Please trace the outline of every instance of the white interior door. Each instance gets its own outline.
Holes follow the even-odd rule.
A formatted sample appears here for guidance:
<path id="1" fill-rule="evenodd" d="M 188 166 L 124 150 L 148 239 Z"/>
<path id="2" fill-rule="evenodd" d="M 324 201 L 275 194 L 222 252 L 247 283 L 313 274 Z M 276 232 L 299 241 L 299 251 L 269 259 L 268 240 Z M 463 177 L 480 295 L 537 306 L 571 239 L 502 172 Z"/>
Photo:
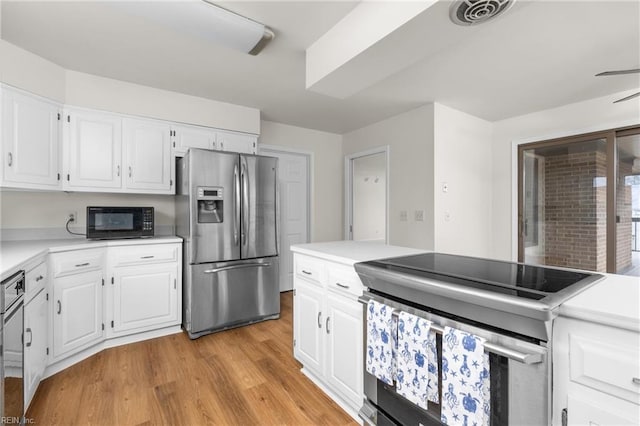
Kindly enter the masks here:
<path id="1" fill-rule="evenodd" d="M 280 228 L 279 232 L 280 246 L 280 291 L 288 291 L 293 289 L 293 256 L 290 249 L 291 245 L 309 242 L 309 230 L 310 192 L 309 187 L 310 155 L 277 150 L 277 148 L 265 148 L 260 146 L 261 154 L 279 158 L 278 173 L 280 200 Z"/>
<path id="2" fill-rule="evenodd" d="M 345 158 L 345 187 L 346 202 L 345 239 L 352 240 L 386 243 L 388 239 L 388 166 L 389 156 L 387 146 L 368 151 L 350 155 Z"/>

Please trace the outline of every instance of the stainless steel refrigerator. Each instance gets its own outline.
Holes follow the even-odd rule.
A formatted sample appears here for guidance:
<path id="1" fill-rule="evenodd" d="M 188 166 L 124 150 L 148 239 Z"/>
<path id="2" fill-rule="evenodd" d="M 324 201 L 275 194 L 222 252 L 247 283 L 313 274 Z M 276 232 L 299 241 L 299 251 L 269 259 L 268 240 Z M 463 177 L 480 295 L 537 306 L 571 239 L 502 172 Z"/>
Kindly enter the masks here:
<path id="1" fill-rule="evenodd" d="M 277 167 L 277 158 L 197 149 L 191 149 L 176 165 L 176 233 L 184 239 L 183 284 L 183 326 L 192 339 L 214 332 L 267 319 L 278 318 L 280 312 L 279 289 Z"/>

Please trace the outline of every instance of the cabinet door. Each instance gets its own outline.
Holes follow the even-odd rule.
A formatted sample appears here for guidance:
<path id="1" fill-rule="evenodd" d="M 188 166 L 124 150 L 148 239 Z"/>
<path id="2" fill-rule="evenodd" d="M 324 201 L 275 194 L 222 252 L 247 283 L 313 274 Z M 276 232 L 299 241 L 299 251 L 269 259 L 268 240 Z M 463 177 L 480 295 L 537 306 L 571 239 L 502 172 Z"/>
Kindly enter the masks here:
<path id="1" fill-rule="evenodd" d="M 172 325 L 179 324 L 178 289 L 177 273 L 178 269 L 177 263 L 166 263 L 149 265 L 116 268 L 114 272 L 113 287 L 113 321 L 111 325 L 113 334 L 127 334 L 134 331 L 156 328 L 160 325 Z"/>
<path id="2" fill-rule="evenodd" d="M 25 412 L 28 407 L 31 400 L 42 378 L 46 366 L 47 356 L 48 302 L 46 296 L 46 291 L 42 290 L 26 305 L 24 313 L 24 389 Z"/>
<path id="3" fill-rule="evenodd" d="M 172 186 L 171 165 L 170 128 L 169 124 L 152 120 L 143 120 L 124 118 L 123 123 L 123 140 L 125 152 L 125 183 L 126 188 L 140 190 L 135 192 L 171 193 Z"/>
<path id="4" fill-rule="evenodd" d="M 257 136 L 248 134 L 235 133 L 218 131 L 217 136 L 218 149 L 228 151 L 243 153 L 256 154 L 257 150 Z"/>
<path id="5" fill-rule="evenodd" d="M 53 318 L 53 354 L 55 358 L 63 355 L 68 356 L 102 340 L 104 335 L 103 324 L 102 271 L 93 271 L 59 278 L 53 281 L 53 304 L 52 308 Z"/>
<path id="6" fill-rule="evenodd" d="M 329 385 L 359 408 L 363 398 L 363 350 L 362 305 L 354 299 L 328 293 L 326 308 L 329 322 L 325 324 L 326 340 L 326 378 Z"/>
<path id="7" fill-rule="evenodd" d="M 90 111 L 72 110 L 65 112 L 66 176 L 63 184 L 65 188 L 73 189 L 84 188 L 93 190 L 121 188 L 122 178 L 121 151 L 122 145 L 121 118 L 110 114 Z"/>
<path id="8" fill-rule="evenodd" d="M 183 156 L 187 152 L 189 148 L 212 149 L 217 149 L 216 136 L 215 130 L 210 128 L 195 126 L 172 126 L 173 138 L 174 138 L 173 145 L 174 155 Z"/>
<path id="9" fill-rule="evenodd" d="M 307 283 L 304 279 L 296 278 L 294 284 L 295 289 L 294 298 L 294 339 L 295 341 L 294 352 L 295 357 L 307 368 L 314 370 L 319 374 L 323 374 L 322 363 L 323 337 L 325 316 L 322 311 L 323 291 L 313 284 Z"/>
<path id="10" fill-rule="evenodd" d="M 60 118 L 61 109 L 59 105 L 39 98 L 3 88 L 2 127 L 4 178 L 3 186 L 20 187 L 36 189 L 54 189 L 60 187 L 59 143 L 60 135 Z"/>

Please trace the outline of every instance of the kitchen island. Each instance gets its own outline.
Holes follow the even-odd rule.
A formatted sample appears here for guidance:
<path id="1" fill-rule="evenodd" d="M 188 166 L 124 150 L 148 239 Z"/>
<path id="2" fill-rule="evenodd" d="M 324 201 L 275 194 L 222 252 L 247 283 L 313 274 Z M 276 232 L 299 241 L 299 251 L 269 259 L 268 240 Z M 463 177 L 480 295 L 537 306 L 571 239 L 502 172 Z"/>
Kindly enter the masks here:
<path id="1" fill-rule="evenodd" d="M 588 424 L 592 422 L 603 424 L 640 424 L 640 279 L 612 274 L 601 274 L 605 277 L 563 303 L 555 312 L 548 345 L 553 379 L 550 399 L 553 424 L 560 426 L 565 409 L 569 425 Z M 381 244 L 346 241 L 291 246 L 294 254 L 294 355 L 303 365 L 302 371 L 355 418 L 358 407 L 362 403 L 363 361 L 363 343 L 362 306 L 356 302 L 363 290 L 362 283 L 353 268 L 354 264 L 361 261 L 423 253 L 427 251 L 388 246 Z"/>
<path id="2" fill-rule="evenodd" d="M 357 301 L 363 291 L 363 285 L 353 267 L 356 262 L 424 253 L 424 250 L 386 245 L 375 242 L 336 241 L 294 245 L 290 247 L 294 255 L 294 357 L 303 364 L 302 372 L 308 377 L 355 419 L 360 422 L 357 414 L 363 402 L 363 331 L 362 305 Z"/>

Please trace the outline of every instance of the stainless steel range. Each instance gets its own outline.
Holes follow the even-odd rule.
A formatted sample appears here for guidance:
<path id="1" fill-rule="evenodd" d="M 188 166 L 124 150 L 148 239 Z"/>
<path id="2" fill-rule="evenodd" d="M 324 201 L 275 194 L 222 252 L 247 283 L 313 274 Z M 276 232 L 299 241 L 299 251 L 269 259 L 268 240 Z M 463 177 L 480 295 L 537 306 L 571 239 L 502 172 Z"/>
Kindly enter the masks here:
<path id="1" fill-rule="evenodd" d="M 545 425 L 551 422 L 551 339 L 554 320 L 562 303 L 601 279 L 601 275 L 507 262 L 437 253 L 427 253 L 416 255 L 359 263 L 354 266 L 367 289 L 360 300 L 364 305 L 364 317 L 366 322 L 366 305 L 372 300 L 390 307 L 395 315 L 405 312 L 430 321 L 436 334 L 438 383 L 442 383 L 442 332 L 446 326 L 482 338 L 490 369 L 490 411 L 486 425 Z M 427 410 L 420 408 L 396 393 L 397 380 L 388 385 L 365 371 L 365 401 L 359 415 L 369 424 L 435 425 L 446 424 L 464 424 L 462 418 L 444 423 L 441 416 L 444 393 L 440 387 L 438 403 L 429 402 Z"/>

